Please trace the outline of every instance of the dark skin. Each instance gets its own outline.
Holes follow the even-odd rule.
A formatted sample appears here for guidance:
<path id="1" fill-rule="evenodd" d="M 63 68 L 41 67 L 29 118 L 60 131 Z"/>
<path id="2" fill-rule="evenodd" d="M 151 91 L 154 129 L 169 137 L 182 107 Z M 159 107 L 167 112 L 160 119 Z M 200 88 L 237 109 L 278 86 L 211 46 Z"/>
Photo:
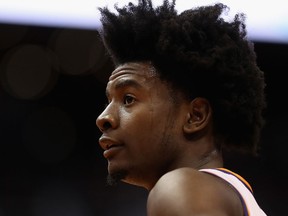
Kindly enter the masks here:
<path id="1" fill-rule="evenodd" d="M 149 62 L 130 62 L 116 68 L 110 76 L 107 88 L 108 105 L 95 122 L 103 134 L 99 140 L 100 145 L 104 150 L 103 156 L 108 160 L 108 174 L 125 173 L 121 180 L 124 182 L 146 188 L 149 192 L 147 204 L 147 216 L 185 216 L 189 215 L 198 216 L 219 216 L 243 216 L 242 204 L 236 192 L 225 182 L 219 178 L 197 170 L 204 168 L 214 168 L 223 167 L 222 155 L 215 146 L 213 132 L 212 110 L 208 100 L 204 98 L 196 98 L 192 100 L 185 98 L 181 92 L 174 92 L 172 98 L 170 85 L 159 78 L 157 72 Z"/>

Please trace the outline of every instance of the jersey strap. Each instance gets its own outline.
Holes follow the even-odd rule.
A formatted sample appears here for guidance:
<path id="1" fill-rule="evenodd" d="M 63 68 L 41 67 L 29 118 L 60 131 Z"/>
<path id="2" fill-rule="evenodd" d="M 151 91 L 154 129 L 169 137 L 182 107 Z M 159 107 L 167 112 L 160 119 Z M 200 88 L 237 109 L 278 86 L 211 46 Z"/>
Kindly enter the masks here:
<path id="1" fill-rule="evenodd" d="M 199 171 L 208 173 L 216 176 L 219 177 L 229 183 L 235 190 L 239 195 L 239 197 L 242 203 L 244 214 L 244 216 L 266 216 L 266 215 L 261 208 L 260 208 L 253 195 L 253 191 L 251 186 L 244 178 L 237 174 L 227 169 L 223 168 L 218 168 L 214 169 L 200 169 Z"/>

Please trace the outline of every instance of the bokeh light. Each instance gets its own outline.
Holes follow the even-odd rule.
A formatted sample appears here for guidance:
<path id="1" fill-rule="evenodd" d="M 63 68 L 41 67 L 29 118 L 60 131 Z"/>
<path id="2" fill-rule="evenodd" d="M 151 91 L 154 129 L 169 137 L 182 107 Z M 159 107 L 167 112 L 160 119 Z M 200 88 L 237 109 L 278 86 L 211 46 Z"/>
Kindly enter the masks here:
<path id="1" fill-rule="evenodd" d="M 45 48 L 41 46 L 32 44 L 23 44 L 25 45 L 20 45 L 13 48 L 7 52 L 1 62 L 0 69 L 1 67 L 1 80 L 3 87 L 10 95 L 15 97 L 19 99 L 25 99 L 29 100 L 33 99 L 37 99 L 48 93 L 54 86 L 57 80 L 57 74 L 55 71 L 56 67 L 55 63 L 55 59 L 52 52 Z"/>
<path id="2" fill-rule="evenodd" d="M 103 46 L 99 39 L 99 35 L 97 31 L 85 31 L 70 29 L 60 29 L 62 30 L 55 31 L 49 43 L 49 45 L 55 53 L 58 59 L 62 73 L 70 75 L 85 75 L 93 73 L 98 71 L 106 62 L 108 58 L 104 55 L 105 51 Z"/>

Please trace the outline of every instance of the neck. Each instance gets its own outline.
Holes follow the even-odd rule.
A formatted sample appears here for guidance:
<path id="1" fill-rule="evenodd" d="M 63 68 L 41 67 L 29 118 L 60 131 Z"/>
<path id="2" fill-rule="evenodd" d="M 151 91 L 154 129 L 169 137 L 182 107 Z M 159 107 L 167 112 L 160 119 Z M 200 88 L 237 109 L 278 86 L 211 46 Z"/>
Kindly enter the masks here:
<path id="1" fill-rule="evenodd" d="M 197 169 L 208 168 L 223 167 L 223 160 L 221 152 L 215 149 L 212 150 L 207 153 L 203 154 L 199 160 L 197 162 L 195 168 Z"/>

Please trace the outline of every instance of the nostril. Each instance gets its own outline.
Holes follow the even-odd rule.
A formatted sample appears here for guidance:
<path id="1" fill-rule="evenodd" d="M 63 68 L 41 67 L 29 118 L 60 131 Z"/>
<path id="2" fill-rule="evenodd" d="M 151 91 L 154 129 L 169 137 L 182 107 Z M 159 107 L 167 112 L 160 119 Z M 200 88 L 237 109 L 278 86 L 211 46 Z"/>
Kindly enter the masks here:
<path id="1" fill-rule="evenodd" d="M 114 128 L 115 128 L 117 124 L 116 125 L 116 120 L 112 115 L 108 114 L 104 115 L 100 115 L 96 120 L 96 124 L 99 129 L 103 132 L 109 129 Z"/>
<path id="2" fill-rule="evenodd" d="M 111 124 L 110 123 L 106 121 L 103 125 L 103 130 L 107 130 L 107 129 L 111 128 Z"/>

